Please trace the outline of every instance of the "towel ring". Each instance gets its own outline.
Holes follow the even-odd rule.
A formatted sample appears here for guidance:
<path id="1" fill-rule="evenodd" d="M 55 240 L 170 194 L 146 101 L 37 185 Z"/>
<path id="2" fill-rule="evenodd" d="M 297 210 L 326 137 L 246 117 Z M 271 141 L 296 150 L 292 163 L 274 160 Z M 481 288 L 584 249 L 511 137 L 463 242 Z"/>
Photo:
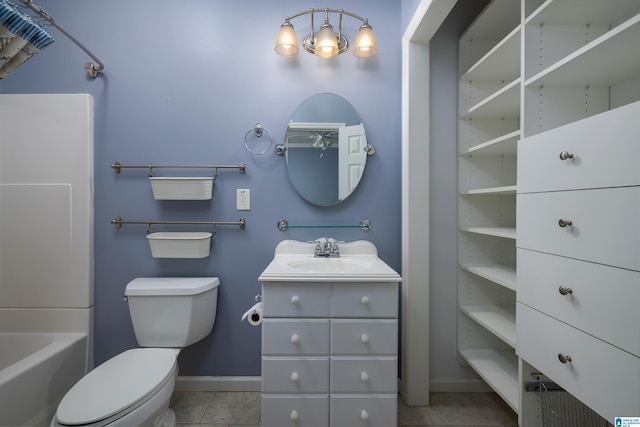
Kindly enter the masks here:
<path id="1" fill-rule="evenodd" d="M 272 143 L 273 141 L 271 133 L 258 122 L 255 126 L 246 133 L 244 139 L 244 143 L 246 150 L 255 155 L 261 155 L 265 153 L 271 149 Z M 255 151 L 249 148 L 248 143 L 248 138 L 251 133 L 254 133 L 256 137 L 260 138 L 265 131 L 269 137 L 269 144 L 267 148 L 262 151 Z"/>

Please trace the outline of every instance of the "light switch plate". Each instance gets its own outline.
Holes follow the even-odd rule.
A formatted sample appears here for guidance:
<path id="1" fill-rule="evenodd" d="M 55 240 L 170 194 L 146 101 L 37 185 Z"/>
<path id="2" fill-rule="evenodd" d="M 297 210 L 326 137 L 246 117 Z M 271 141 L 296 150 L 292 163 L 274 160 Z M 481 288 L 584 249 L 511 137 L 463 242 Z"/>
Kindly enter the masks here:
<path id="1" fill-rule="evenodd" d="M 237 189 L 237 210 L 240 211 L 246 210 L 246 211 L 250 210 L 250 189 Z"/>

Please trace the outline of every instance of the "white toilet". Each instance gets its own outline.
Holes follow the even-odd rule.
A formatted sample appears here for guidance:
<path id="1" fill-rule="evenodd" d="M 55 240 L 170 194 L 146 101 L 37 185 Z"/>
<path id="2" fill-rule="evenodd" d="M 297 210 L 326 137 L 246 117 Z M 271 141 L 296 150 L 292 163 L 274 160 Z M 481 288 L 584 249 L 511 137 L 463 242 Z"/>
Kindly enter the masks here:
<path id="1" fill-rule="evenodd" d="M 212 330 L 215 320 L 219 279 L 215 277 L 166 278 L 136 278 L 128 284 L 125 291 L 136 338 L 141 348 L 125 351 L 95 368 L 72 387 L 59 404 L 51 426 L 155 426 L 170 427 L 175 426 L 175 413 L 168 407 L 178 372 L 177 357 L 181 349 L 206 337 Z"/>

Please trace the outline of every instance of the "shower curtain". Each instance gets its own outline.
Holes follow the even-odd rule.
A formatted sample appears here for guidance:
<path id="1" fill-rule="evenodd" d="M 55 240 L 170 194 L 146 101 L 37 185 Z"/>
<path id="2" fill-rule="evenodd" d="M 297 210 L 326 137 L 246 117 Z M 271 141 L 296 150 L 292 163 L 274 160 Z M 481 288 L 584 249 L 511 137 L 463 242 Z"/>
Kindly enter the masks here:
<path id="1" fill-rule="evenodd" d="M 27 15 L 19 10 L 19 8 L 10 2 L 5 0 L 0 0 L 0 79 L 4 78 L 21 65 L 54 41 L 53 37 L 40 25 L 34 21 Z"/>

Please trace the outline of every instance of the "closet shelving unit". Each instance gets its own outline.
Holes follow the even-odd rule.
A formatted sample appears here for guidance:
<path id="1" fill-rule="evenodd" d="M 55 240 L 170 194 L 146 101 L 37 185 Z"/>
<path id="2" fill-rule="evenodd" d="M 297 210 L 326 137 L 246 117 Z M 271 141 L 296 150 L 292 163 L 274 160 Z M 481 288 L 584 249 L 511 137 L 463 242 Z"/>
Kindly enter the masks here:
<path id="1" fill-rule="evenodd" d="M 458 317 L 458 348 L 461 359 L 475 370 L 516 412 L 519 408 L 518 371 L 518 359 L 515 353 L 516 337 L 515 306 L 516 273 L 515 260 L 515 217 L 517 142 L 521 137 L 520 120 L 521 90 L 521 53 L 522 34 L 520 2 L 511 0 L 493 0 L 459 39 L 459 118 L 458 141 L 459 156 L 458 221 L 459 228 Z"/>
<path id="2" fill-rule="evenodd" d="M 640 55 L 635 54 L 640 38 L 640 3 L 636 0 L 583 1 L 571 0 L 525 0 L 524 87 L 524 138 L 636 101 L 640 98 Z"/>
<path id="3" fill-rule="evenodd" d="M 540 425 L 535 410 L 528 410 L 533 401 L 522 394 L 522 382 L 531 380 L 530 374 L 536 370 L 516 355 L 516 210 L 518 141 L 640 100 L 640 55 L 636 54 L 640 38 L 640 0 L 493 0 L 459 39 L 458 214 L 458 350 L 461 359 L 470 366 L 520 415 L 520 424 L 525 427 Z"/>
<path id="4" fill-rule="evenodd" d="M 544 138 L 547 131 L 558 130 L 579 120 L 593 118 L 601 113 L 640 101 L 640 57 L 637 53 L 640 40 L 640 0 L 522 0 L 523 9 L 522 96 L 522 138 L 538 135 Z M 538 400 L 534 393 L 523 393 L 520 418 L 522 427 L 539 426 Z M 610 183 L 599 180 L 596 174 L 583 182 L 570 184 L 572 189 L 610 187 Z M 556 191 L 564 185 L 564 181 L 555 180 L 556 184 L 548 186 L 557 176 L 551 175 L 536 180 L 538 188 L 549 187 Z M 528 365 L 525 352 L 521 364 L 522 381 L 531 381 L 531 374 L 542 368 Z M 604 363 L 601 370 L 610 378 L 616 378 L 616 367 Z M 602 414 L 608 411 L 606 405 L 601 402 L 592 409 Z M 580 150 L 585 154 L 588 149 L 594 149 L 592 142 L 578 141 L 585 146 Z M 602 140 L 603 158 L 608 149 L 608 141 Z M 567 392 L 580 394 L 586 385 L 577 390 L 567 388 Z M 520 158 L 521 162 L 536 161 L 540 159 Z"/>

